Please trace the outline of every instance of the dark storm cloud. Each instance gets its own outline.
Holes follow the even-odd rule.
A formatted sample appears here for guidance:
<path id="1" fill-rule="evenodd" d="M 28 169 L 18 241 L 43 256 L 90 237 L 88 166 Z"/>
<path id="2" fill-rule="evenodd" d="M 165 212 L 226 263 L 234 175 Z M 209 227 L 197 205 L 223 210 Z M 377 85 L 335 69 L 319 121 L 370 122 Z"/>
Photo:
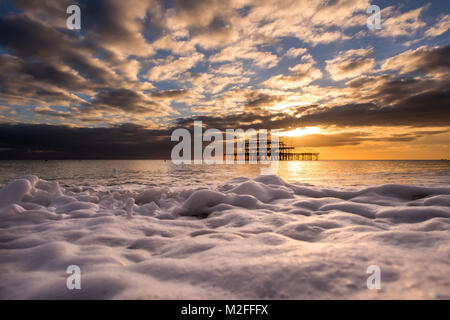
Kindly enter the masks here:
<path id="1" fill-rule="evenodd" d="M 27 17 L 18 15 L 11 15 L 9 16 L 0 17 L 0 41 L 0 45 L 1 45 L 11 52 L 23 57 L 34 58 L 40 58 L 57 57 L 61 54 L 66 55 L 70 49 L 63 46 L 68 43 L 64 39 L 62 34 L 40 22 L 28 19 Z"/>
<path id="2" fill-rule="evenodd" d="M 397 112 L 410 108 L 414 109 L 413 106 L 408 106 L 407 103 L 412 103 L 418 108 L 429 108 L 432 115 L 434 110 L 439 114 L 440 110 L 448 108 L 448 95 L 450 92 L 450 79 L 424 79 L 408 77 L 395 77 L 387 75 L 381 75 L 372 77 L 361 77 L 347 82 L 347 86 L 354 90 L 350 97 L 356 101 L 361 100 L 370 101 L 381 107 L 397 107 L 401 109 Z M 430 101 L 424 101 L 423 97 L 431 97 Z"/>
<path id="3" fill-rule="evenodd" d="M 183 97 L 189 94 L 189 90 L 181 89 L 172 89 L 174 90 L 161 91 L 153 93 L 152 96 L 158 98 L 176 98 Z"/>
<path id="4" fill-rule="evenodd" d="M 112 83 L 114 75 L 105 68 L 98 65 L 87 53 L 93 54 L 92 48 L 90 48 L 81 40 L 75 36 L 70 36 L 63 34 L 52 28 L 40 22 L 16 15 L 17 16 L 10 16 L 0 17 L 0 45 L 19 58 L 27 60 L 35 60 L 68 66 L 76 70 L 85 77 L 86 81 L 92 82 L 104 85 Z"/>
<path id="5" fill-rule="evenodd" d="M 76 4 L 81 7 L 82 15 L 82 29 L 87 32 L 84 46 L 92 46 L 97 49 L 100 48 L 106 49 L 104 58 L 108 59 L 112 58 L 117 59 L 114 53 L 108 51 L 112 46 L 118 49 L 131 50 L 135 47 L 139 49 L 149 49 L 145 40 L 140 34 L 144 26 L 143 23 L 147 17 L 147 12 L 151 12 L 152 16 L 152 21 L 148 24 L 153 30 L 158 27 L 160 17 L 158 13 L 159 5 L 157 0 L 129 0 L 125 1 L 119 0 L 80 0 L 76 1 L 60 0 L 45 0 L 41 1 L 13 0 L 14 5 L 22 10 L 24 14 L 31 19 L 45 22 L 50 27 L 55 27 L 60 29 L 58 31 L 65 32 L 66 17 L 66 9 L 69 5 Z M 66 34 L 74 34 L 70 32 Z"/>
<path id="6" fill-rule="evenodd" d="M 419 51 L 418 56 L 420 60 L 420 63 L 418 63 L 414 71 L 421 72 L 427 74 L 436 71 L 442 71 L 443 68 L 447 69 L 450 69 L 450 45 L 446 45 L 448 46 L 435 48 L 432 50 L 425 50 Z"/>
<path id="7" fill-rule="evenodd" d="M 80 80 L 82 79 L 74 75 L 73 73 L 65 72 L 55 66 L 44 61 L 25 61 L 9 55 L 0 55 L 0 69 L 3 71 L 0 75 L 1 86 L 6 87 L 16 80 L 26 81 L 26 85 L 30 85 L 30 81 L 45 82 L 56 86 L 60 86 L 72 90 L 77 90 L 86 88 L 85 82 Z"/>
<path id="8" fill-rule="evenodd" d="M 134 91 L 126 89 L 108 89 L 98 92 L 94 98 L 88 108 L 92 107 L 97 108 L 101 106 L 108 108 L 109 107 L 120 109 L 129 112 L 140 113 L 152 111 L 156 111 L 159 106 L 157 103 L 152 101 L 147 97 L 143 94 L 138 93 Z"/>
<path id="9" fill-rule="evenodd" d="M 163 130 L 148 130 L 142 127 L 133 125 L 125 125 L 107 128 L 73 128 L 65 126 L 22 124 L 15 125 L 5 124 L 0 124 L 0 159 L 28 158 L 33 159 L 49 159 L 53 158 L 60 159 L 101 159 L 110 158 L 119 159 L 142 158 L 169 158 L 171 149 L 170 132 Z"/>
<path id="10" fill-rule="evenodd" d="M 78 75 L 72 72 L 62 71 L 59 67 L 44 61 L 27 61 L 8 55 L 0 55 L 0 93 L 0 103 L 22 104 L 26 104 L 30 102 L 40 102 L 49 103 L 57 105 L 68 105 L 68 103 L 80 103 L 80 98 L 70 94 L 68 90 L 75 90 L 80 91 L 88 89 L 87 83 Z"/>
<path id="11" fill-rule="evenodd" d="M 246 106 L 250 108 L 251 109 L 256 109 L 256 110 L 269 105 L 272 105 L 273 103 L 282 101 L 284 99 L 281 97 L 252 91 L 247 97 L 247 101 Z"/>
<path id="12" fill-rule="evenodd" d="M 150 113 L 154 111 L 155 116 L 166 114 L 170 107 L 159 105 L 141 92 L 152 87 L 123 77 L 123 70 L 132 72 L 134 67 L 139 72 L 139 66 L 133 59 L 134 64 L 127 64 L 128 60 L 118 58 L 121 49 L 140 45 L 136 49 L 141 49 L 148 44 L 133 27 L 141 25 L 137 22 L 129 22 L 135 19 L 134 10 L 139 13 L 142 8 L 139 3 L 131 10 L 126 10 L 127 4 L 121 1 L 99 1 L 89 3 L 89 10 L 83 10 L 84 21 L 92 26 L 88 31 L 89 35 L 82 35 L 78 32 L 68 32 L 64 25 L 60 28 L 58 21 L 50 19 L 55 14 L 66 19 L 65 1 L 54 2 L 44 1 L 42 7 L 36 8 L 36 4 L 17 0 L 16 5 L 23 10 L 23 14 L 10 14 L 0 17 L 0 47 L 8 52 L 0 55 L 0 66 L 3 72 L 0 76 L 0 103 L 14 105 L 23 105 L 35 102 L 37 106 L 75 106 L 72 110 L 81 109 L 93 114 L 113 108 L 121 112 L 138 113 Z M 108 48 L 111 43 L 107 41 L 108 34 L 100 38 L 102 19 L 116 23 L 111 27 L 117 44 Z M 59 112 L 54 112 L 40 108 L 38 113 L 50 116 L 58 116 Z M 94 32 L 99 32 L 99 40 L 94 36 Z M 145 12 L 149 2 L 144 5 Z M 170 92 L 165 95 L 170 96 Z"/>
<path id="13" fill-rule="evenodd" d="M 157 1 L 139 0 L 130 0 L 126 1 L 118 0 L 87 0 L 79 2 L 83 8 L 84 18 L 84 27 L 87 31 L 89 38 L 99 46 L 109 49 L 113 48 L 121 52 L 128 52 L 132 50 L 134 54 L 141 55 L 146 55 L 152 52 L 152 48 L 141 34 L 144 27 L 144 22 L 147 17 L 147 11 L 157 7 Z M 155 24 L 148 27 L 155 28 Z M 157 14 L 153 11 L 152 16 Z"/>
<path id="14" fill-rule="evenodd" d="M 304 115 L 299 119 L 299 123 L 306 126 L 321 125 L 354 126 L 416 126 L 420 127 L 431 126 L 446 126 L 450 125 L 450 92 L 431 92 L 409 97 L 398 104 L 392 106 L 386 107 L 379 106 L 373 103 L 365 104 L 351 104 L 321 109 L 315 112 Z"/>
<path id="15" fill-rule="evenodd" d="M 65 23 L 65 16 L 60 13 L 66 12 L 66 9 L 69 5 L 74 4 L 74 1 L 68 0 L 41 0 L 37 1 L 23 0 L 12 0 L 13 5 L 21 10 L 22 10 L 24 14 L 32 19 L 37 19 L 61 26 Z"/>
<path id="16" fill-rule="evenodd" d="M 35 108 L 34 111 L 36 114 L 47 115 L 48 115 L 56 117 L 63 117 L 67 119 L 68 118 L 74 118 L 78 116 L 78 115 L 70 113 L 63 111 L 56 110 L 49 108 L 43 108 L 37 107 L 39 108 Z"/>

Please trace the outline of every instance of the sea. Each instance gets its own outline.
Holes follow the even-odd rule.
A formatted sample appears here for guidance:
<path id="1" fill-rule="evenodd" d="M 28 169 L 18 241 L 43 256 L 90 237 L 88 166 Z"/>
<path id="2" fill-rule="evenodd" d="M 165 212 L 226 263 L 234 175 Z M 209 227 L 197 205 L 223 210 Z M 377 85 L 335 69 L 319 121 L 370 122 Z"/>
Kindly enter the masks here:
<path id="1" fill-rule="evenodd" d="M 0 161 L 0 299 L 450 299 L 450 161 L 303 161 L 275 163 L 270 175 L 266 164 L 204 165 L 175 165 L 170 161 L 60 161 Z M 78 269 L 76 279 L 71 276 Z"/>
<path id="2" fill-rule="evenodd" d="M 93 185 L 101 184 L 107 186 L 126 184 L 170 186 L 187 184 L 192 185 L 208 185 L 226 181 L 233 178 L 240 177 L 254 178 L 260 175 L 262 168 L 266 168 L 267 164 L 233 164 L 209 165 L 205 164 L 175 165 L 169 160 L 60 160 L 38 161 L 18 160 L 20 161 L 0 161 L 0 186 L 20 177 L 31 174 L 50 181 L 58 181 L 64 184 Z M 343 188 L 354 188 L 386 184 L 402 184 L 418 186 L 450 186 L 450 161 L 444 160 L 433 161 L 425 160 L 413 160 L 335 161 L 321 161 L 278 161 L 278 170 L 274 172 L 285 181 L 320 187 Z"/>

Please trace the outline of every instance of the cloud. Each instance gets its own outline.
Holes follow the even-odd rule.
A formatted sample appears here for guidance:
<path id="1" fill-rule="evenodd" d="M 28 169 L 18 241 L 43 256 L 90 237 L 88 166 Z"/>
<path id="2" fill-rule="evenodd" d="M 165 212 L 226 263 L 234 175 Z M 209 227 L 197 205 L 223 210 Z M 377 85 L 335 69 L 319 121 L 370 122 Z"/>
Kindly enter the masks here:
<path id="1" fill-rule="evenodd" d="M 241 75 L 247 73 L 247 74 L 250 72 L 246 72 L 243 67 L 241 63 L 234 63 L 229 64 L 224 64 L 217 68 L 213 68 L 210 70 L 214 73 L 224 75 Z"/>
<path id="2" fill-rule="evenodd" d="M 306 48 L 290 48 L 285 54 L 286 56 L 291 58 L 295 58 L 304 54 L 308 51 L 307 50 Z"/>
<path id="3" fill-rule="evenodd" d="M 78 128 L 58 125 L 28 124 L 0 124 L 0 136 L 8 136 L 7 140 L 3 139 L 0 143 L 0 159 L 87 159 L 116 159 L 169 158 L 172 145 L 170 141 L 170 132 L 165 130 L 148 130 L 143 127 L 129 124 L 115 126 L 107 128 Z"/>
<path id="4" fill-rule="evenodd" d="M 441 17 L 436 24 L 432 26 L 426 30 L 425 35 L 427 37 L 436 37 L 441 35 L 447 32 L 450 28 L 450 14 L 446 14 Z"/>
<path id="5" fill-rule="evenodd" d="M 394 70 L 402 74 L 411 73 L 417 73 L 430 76 L 439 77 L 449 77 L 450 73 L 450 45 L 443 47 L 434 47 L 430 48 L 426 46 L 423 46 L 414 50 L 408 50 L 396 56 L 387 59 L 380 68 L 383 70 Z"/>
<path id="6" fill-rule="evenodd" d="M 112 108 L 130 113 L 141 113 L 161 115 L 167 115 L 170 109 L 159 104 L 149 98 L 149 97 L 142 93 L 126 89 L 108 89 L 97 93 L 86 109 L 87 111 L 92 107 L 97 109 L 100 108 L 105 108 L 107 109 Z"/>
<path id="7" fill-rule="evenodd" d="M 263 85 L 270 88 L 285 89 L 293 89 L 302 87 L 322 77 L 322 73 L 319 68 L 314 67 L 315 62 L 310 54 L 302 57 L 302 61 L 305 63 L 301 63 L 289 68 L 289 75 L 279 75 L 272 77 L 264 82 Z"/>
<path id="8" fill-rule="evenodd" d="M 422 13 L 428 8 L 430 4 L 428 4 L 419 8 L 402 13 L 398 10 L 397 10 L 392 6 L 385 8 L 381 11 L 381 15 L 382 19 L 381 28 L 376 34 L 382 37 L 388 37 L 411 36 L 417 33 L 418 31 L 426 26 L 426 24 L 421 18 Z"/>
<path id="9" fill-rule="evenodd" d="M 150 69 L 148 73 L 148 78 L 153 81 L 162 81 L 176 78 L 178 76 L 184 73 L 195 66 L 195 65 L 201 61 L 204 56 L 201 54 L 197 53 L 187 57 L 181 57 L 177 58 L 170 56 L 166 59 L 156 66 Z"/>
<path id="10" fill-rule="evenodd" d="M 187 56 L 196 52 L 195 44 L 193 41 L 183 40 L 177 40 L 173 34 L 168 34 L 162 36 L 153 42 L 152 45 L 156 50 L 165 50 L 169 51 L 174 55 L 183 56 Z"/>
<path id="11" fill-rule="evenodd" d="M 50 27 L 40 22 L 13 15 L 13 16 L 0 17 L 0 44 L 11 53 L 23 59 L 45 61 L 49 63 L 65 65 L 77 71 L 90 79 L 90 81 L 102 84 L 109 84 L 116 76 L 113 71 L 109 69 L 103 61 L 93 57 L 94 53 L 91 48 L 83 46 L 83 42 L 80 38 L 65 35 Z"/>
<path id="12" fill-rule="evenodd" d="M 251 1 L 236 1 L 230 0 L 220 1 L 216 0 L 206 1 L 175 0 L 167 11 L 165 17 L 165 26 L 171 33 L 178 34 L 190 34 L 192 43 L 206 49 L 220 48 L 235 41 L 239 40 L 240 34 L 236 20 L 240 18 L 237 10 Z"/>
<path id="13" fill-rule="evenodd" d="M 57 110 L 54 109 L 49 107 L 37 107 L 33 109 L 36 114 L 47 115 L 49 115 L 55 117 L 74 117 L 74 115 L 70 112 L 69 111 Z"/>
<path id="14" fill-rule="evenodd" d="M 153 97 L 160 98 L 173 98 L 184 97 L 190 94 L 191 93 L 187 90 L 183 89 L 171 89 L 173 90 L 162 91 L 156 92 L 152 94 Z"/>
<path id="15" fill-rule="evenodd" d="M 301 116 L 300 123 L 306 126 L 322 125 L 353 126 L 399 126 L 403 125 L 416 126 L 446 126 L 450 125 L 450 110 L 441 106 L 450 103 L 450 92 L 445 93 L 425 93 L 414 97 L 410 97 L 395 105 L 388 107 L 380 107 L 373 103 L 367 104 L 353 104 L 321 109 Z"/>
<path id="16" fill-rule="evenodd" d="M 261 51 L 257 49 L 252 41 L 239 41 L 239 43 L 229 46 L 217 53 L 213 55 L 209 58 L 210 62 L 216 63 L 225 62 L 231 62 L 237 60 L 251 60 L 255 66 L 260 68 L 269 69 L 274 67 L 278 64 L 279 60 L 278 56 L 275 55 L 270 52 L 266 51 Z"/>
<path id="17" fill-rule="evenodd" d="M 289 113 L 275 111 L 263 113 L 258 110 L 253 113 L 251 108 L 241 113 L 220 115 L 219 117 L 211 116 L 201 116 L 182 119 L 178 119 L 179 124 L 189 123 L 197 119 L 202 121 L 215 128 L 238 127 L 248 127 L 255 124 L 260 128 L 275 128 L 282 129 L 309 126 L 362 127 L 381 126 L 444 127 L 450 125 L 450 109 L 445 107 L 450 105 L 450 80 L 408 78 L 381 75 L 367 78 L 356 79 L 348 82 L 342 97 L 339 96 L 323 104 L 293 107 Z M 262 104 L 273 104 L 274 98 L 261 96 Z M 282 104 L 288 98 L 283 97 Z"/>
<path id="18" fill-rule="evenodd" d="M 198 73 L 196 74 L 186 74 L 182 79 L 183 81 L 191 83 L 196 89 L 196 91 L 201 92 L 205 94 L 214 94 L 214 95 L 222 93 L 227 87 L 231 90 L 237 89 L 246 84 L 250 81 L 250 78 L 243 75 L 226 75 L 222 74 L 202 73 Z M 216 102 L 221 96 L 215 96 Z M 210 104 L 214 103 L 214 101 L 210 101 Z"/>
<path id="19" fill-rule="evenodd" d="M 333 59 L 326 61 L 326 69 L 330 74 L 333 79 L 337 81 L 350 78 L 353 78 L 362 74 L 371 72 L 374 66 L 375 62 L 374 56 L 374 52 L 372 48 L 366 49 L 350 50 L 346 52 L 341 52 L 338 56 Z"/>
<path id="20" fill-rule="evenodd" d="M 52 26 L 61 27 L 66 27 L 66 16 L 60 13 L 65 13 L 68 6 L 74 3 L 73 1 L 67 0 L 42 0 L 38 2 L 37 1 L 19 0 L 12 0 L 13 4 L 17 7 L 20 8 L 27 17 L 33 20 L 40 21 L 44 21 Z"/>
<path id="21" fill-rule="evenodd" d="M 258 112 L 264 112 L 262 111 L 266 109 L 266 110 L 274 104 L 277 103 L 284 101 L 284 97 L 280 95 L 274 95 L 262 92 L 255 91 L 251 91 L 245 96 L 247 100 L 245 104 L 247 108 L 245 109 L 250 109 L 253 111 L 261 110 Z"/>
<path id="22" fill-rule="evenodd" d="M 344 33 L 344 29 L 354 25 L 349 21 L 359 23 L 361 13 L 365 12 L 369 5 L 369 1 L 363 0 L 352 1 L 346 0 L 307 2 L 309 1 L 296 1 L 292 0 L 283 2 L 281 7 L 277 1 L 264 1 L 248 14 L 248 18 L 256 24 L 260 24 L 259 32 L 268 37 L 294 37 L 299 39 L 314 46 L 321 43 L 329 43 L 338 40 L 342 40 L 347 38 Z"/>
<path id="23" fill-rule="evenodd" d="M 86 30 L 88 38 L 97 45 L 118 55 L 122 58 L 132 55 L 139 56 L 147 56 L 154 53 L 154 49 L 144 36 L 144 22 L 150 13 L 156 21 L 161 13 L 158 1 L 146 0 L 130 0 L 126 1 L 116 0 L 97 0 L 95 1 L 80 1 L 83 15 L 83 29 Z"/>
<path id="24" fill-rule="evenodd" d="M 38 61 L 29 62 L 7 55 L 0 55 L 0 67 L 2 71 L 0 74 L 0 101 L 6 104 L 21 105 L 33 103 L 42 105 L 55 104 L 67 106 L 73 103 L 84 103 L 84 100 L 73 94 L 61 88 L 62 87 L 72 90 L 84 91 L 88 89 L 82 78 L 74 72 L 72 72 L 66 68 Z"/>
<path id="25" fill-rule="evenodd" d="M 138 60 L 132 59 L 124 62 L 120 64 L 116 67 L 116 72 L 122 74 L 128 78 L 129 80 L 133 80 L 137 81 L 138 80 L 138 76 L 140 69 L 141 66 Z"/>
<path id="26" fill-rule="evenodd" d="M 350 131 L 352 132 L 347 132 L 331 134 L 313 134 L 297 137 L 283 137 L 284 142 L 289 145 L 300 148 L 321 148 L 328 147 L 351 146 L 359 145 L 365 142 L 399 142 L 412 141 L 420 137 L 413 134 L 406 134 L 396 135 L 396 134 L 385 136 L 374 135 L 370 133 L 361 131 Z"/>

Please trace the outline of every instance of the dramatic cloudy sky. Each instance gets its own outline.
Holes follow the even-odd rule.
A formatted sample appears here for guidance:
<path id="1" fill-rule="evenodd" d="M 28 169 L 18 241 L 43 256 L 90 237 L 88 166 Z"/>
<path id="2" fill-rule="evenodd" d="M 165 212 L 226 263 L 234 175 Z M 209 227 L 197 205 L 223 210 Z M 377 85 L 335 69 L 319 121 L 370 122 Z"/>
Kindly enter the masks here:
<path id="1" fill-rule="evenodd" d="M 43 157 L 77 158 L 166 157 L 170 150 L 170 134 L 175 128 L 192 126 L 194 120 L 202 120 L 206 128 L 277 128 L 286 131 L 285 140 L 302 150 L 320 152 L 322 159 L 429 159 L 450 158 L 450 6 L 449 0 L 429 1 L 316 0 L 83 0 L 0 0 L 0 158 L 24 158 Z M 66 9 L 72 3 L 81 7 L 81 30 L 68 30 Z M 369 30 L 366 25 L 367 9 L 373 3 L 381 8 L 381 30 Z"/>

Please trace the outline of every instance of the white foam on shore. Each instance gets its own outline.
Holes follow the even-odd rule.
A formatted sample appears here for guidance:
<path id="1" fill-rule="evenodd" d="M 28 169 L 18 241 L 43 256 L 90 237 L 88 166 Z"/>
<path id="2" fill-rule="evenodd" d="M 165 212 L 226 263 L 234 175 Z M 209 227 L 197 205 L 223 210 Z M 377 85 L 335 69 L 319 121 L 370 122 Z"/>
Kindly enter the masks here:
<path id="1" fill-rule="evenodd" d="M 154 299 L 224 299 L 383 298 L 450 298 L 450 188 L 432 188 L 401 185 L 385 185 L 357 190 L 327 190 L 286 183 L 276 176 L 261 176 L 255 179 L 237 178 L 211 188 L 169 188 L 151 187 L 137 190 L 115 187 L 92 187 L 72 186 L 60 187 L 58 183 L 45 181 L 33 176 L 26 176 L 5 186 L 0 192 L 0 298 L 51 299 Z M 79 265 L 82 273 L 82 290 L 67 290 L 65 269 L 70 265 Z M 367 290 L 368 265 L 378 265 L 381 269 L 382 290 Z"/>

